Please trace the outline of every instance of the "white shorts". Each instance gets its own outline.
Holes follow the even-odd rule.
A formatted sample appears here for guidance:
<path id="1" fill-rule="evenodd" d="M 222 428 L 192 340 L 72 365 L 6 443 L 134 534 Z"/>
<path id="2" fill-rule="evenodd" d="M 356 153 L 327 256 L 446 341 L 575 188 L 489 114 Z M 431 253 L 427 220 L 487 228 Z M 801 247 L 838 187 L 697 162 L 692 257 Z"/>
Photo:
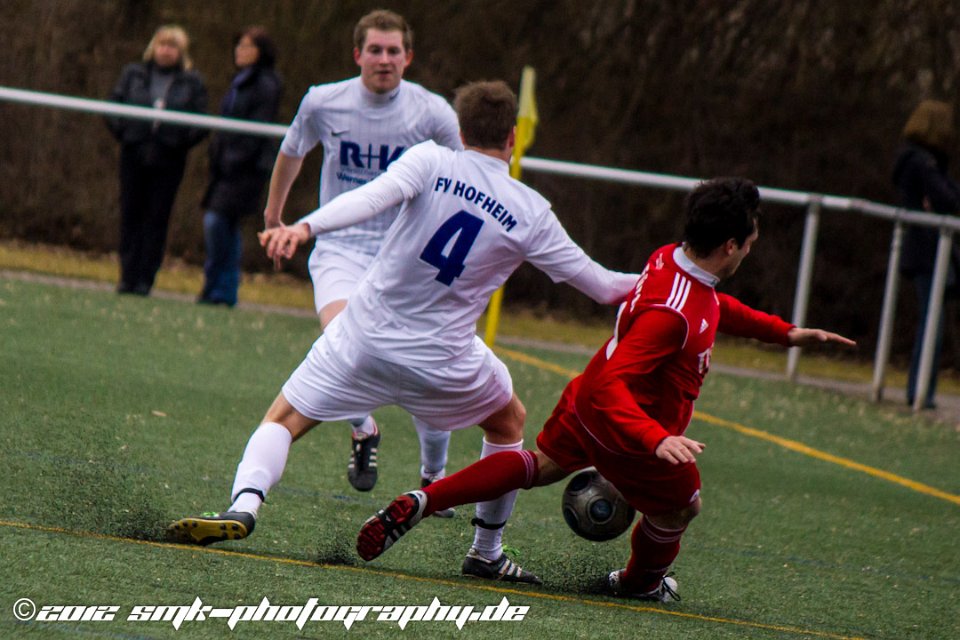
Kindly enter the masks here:
<path id="1" fill-rule="evenodd" d="M 309 256 L 308 265 L 315 296 L 315 307 L 318 314 L 326 305 L 338 300 L 346 300 L 353 291 L 372 261 L 374 257 L 346 250 L 340 250 L 334 245 L 327 243 L 317 243 Z"/>
<path id="2" fill-rule="evenodd" d="M 342 420 L 368 414 L 382 406 L 397 405 L 433 429 L 451 431 L 475 425 L 507 406 L 513 395 L 512 380 L 507 368 L 479 338 L 475 338 L 471 350 L 457 361 L 441 367 L 418 368 L 392 363 L 361 351 L 342 328 L 339 315 L 314 344 L 307 356 L 282 387 L 282 394 L 301 415 L 320 421 Z"/>

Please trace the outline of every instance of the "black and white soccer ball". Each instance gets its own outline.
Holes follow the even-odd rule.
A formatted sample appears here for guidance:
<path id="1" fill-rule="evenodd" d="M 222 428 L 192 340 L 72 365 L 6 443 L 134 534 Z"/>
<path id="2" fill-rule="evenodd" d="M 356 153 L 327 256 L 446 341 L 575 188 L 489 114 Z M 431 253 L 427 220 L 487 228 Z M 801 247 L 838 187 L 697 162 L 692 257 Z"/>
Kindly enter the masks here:
<path id="1" fill-rule="evenodd" d="M 595 470 L 589 469 L 577 473 L 567 484 L 562 497 L 562 510 L 565 521 L 576 534 L 586 539 L 594 541 L 606 541 L 616 538 L 630 528 L 635 516 L 635 509 L 630 506 L 615 487 Z"/>

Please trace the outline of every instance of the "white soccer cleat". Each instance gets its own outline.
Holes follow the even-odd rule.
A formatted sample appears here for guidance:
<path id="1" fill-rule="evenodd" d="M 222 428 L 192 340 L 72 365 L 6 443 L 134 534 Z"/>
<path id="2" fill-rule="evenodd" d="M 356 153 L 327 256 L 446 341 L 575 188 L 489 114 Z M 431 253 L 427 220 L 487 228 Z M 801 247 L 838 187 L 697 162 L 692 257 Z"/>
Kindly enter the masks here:
<path id="1" fill-rule="evenodd" d="M 642 593 L 633 593 L 625 590 L 622 583 L 622 575 L 626 569 L 622 569 L 610 573 L 608 577 L 608 588 L 613 594 L 618 596 L 640 600 L 666 603 L 681 600 L 678 590 L 678 583 L 673 577 L 669 576 L 664 577 L 658 587 L 648 592 Z"/>

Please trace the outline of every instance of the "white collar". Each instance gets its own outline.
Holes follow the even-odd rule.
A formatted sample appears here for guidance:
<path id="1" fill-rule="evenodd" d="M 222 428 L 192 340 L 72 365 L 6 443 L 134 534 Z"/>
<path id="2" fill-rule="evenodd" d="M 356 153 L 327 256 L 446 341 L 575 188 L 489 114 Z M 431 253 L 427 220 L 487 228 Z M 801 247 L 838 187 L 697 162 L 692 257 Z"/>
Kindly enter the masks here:
<path id="1" fill-rule="evenodd" d="M 478 161 L 486 164 L 493 169 L 504 172 L 509 172 L 509 164 L 505 161 L 499 158 L 494 157 L 473 149 L 464 149 L 464 152 L 469 154 Z"/>
<path id="2" fill-rule="evenodd" d="M 398 85 L 396 89 L 388 93 L 381 94 L 370 91 L 363 83 L 362 78 L 358 77 L 358 85 L 362 100 L 366 103 L 377 106 L 382 106 L 390 103 L 396 99 L 402 89 L 403 81 Z"/>
<path id="3" fill-rule="evenodd" d="M 718 284 L 719 278 L 713 274 L 699 267 L 691 260 L 686 255 L 683 250 L 683 246 L 679 245 L 673 252 L 673 259 L 678 266 L 706 286 L 713 288 Z"/>

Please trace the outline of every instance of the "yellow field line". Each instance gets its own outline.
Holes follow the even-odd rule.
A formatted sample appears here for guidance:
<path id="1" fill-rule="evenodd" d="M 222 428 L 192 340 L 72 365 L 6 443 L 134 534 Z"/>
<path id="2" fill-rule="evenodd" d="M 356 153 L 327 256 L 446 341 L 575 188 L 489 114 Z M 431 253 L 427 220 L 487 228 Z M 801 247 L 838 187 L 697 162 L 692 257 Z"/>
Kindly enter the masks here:
<path id="1" fill-rule="evenodd" d="M 931 486 L 870 466 L 816 449 L 797 441 L 777 436 L 761 430 L 730 421 L 699 411 L 694 411 L 694 418 L 707 423 L 733 430 L 744 435 L 764 440 L 778 445 L 792 451 L 834 464 L 903 486 L 919 493 L 960 505 L 960 496 L 946 492 Z M 575 377 L 581 373 L 526 354 L 497 346 L 497 351 L 517 361 L 570 378 Z"/>
<path id="2" fill-rule="evenodd" d="M 643 613 L 650 613 L 705 622 L 709 622 L 835 640 L 866 640 L 865 638 L 784 625 L 776 625 L 675 611 L 658 607 L 609 602 L 496 586 L 416 576 L 390 571 L 342 565 L 321 564 L 299 559 L 260 555 L 244 552 L 179 544 L 140 540 L 90 532 L 77 531 L 34 524 L 0 520 L 0 527 L 4 527 L 106 541 L 141 545 L 165 549 L 209 554 L 289 565 L 365 574 L 462 589 L 518 596 L 526 598 L 617 609 Z"/>
<path id="3" fill-rule="evenodd" d="M 700 412 L 695 412 L 694 417 L 704 422 L 731 429 L 745 435 L 772 442 L 785 448 L 814 458 L 828 462 L 900 485 L 920 493 L 945 500 L 960 505 L 960 496 L 952 494 L 913 480 L 845 458 L 821 451 L 808 446 L 800 442 L 778 436 L 740 424 Z"/>

